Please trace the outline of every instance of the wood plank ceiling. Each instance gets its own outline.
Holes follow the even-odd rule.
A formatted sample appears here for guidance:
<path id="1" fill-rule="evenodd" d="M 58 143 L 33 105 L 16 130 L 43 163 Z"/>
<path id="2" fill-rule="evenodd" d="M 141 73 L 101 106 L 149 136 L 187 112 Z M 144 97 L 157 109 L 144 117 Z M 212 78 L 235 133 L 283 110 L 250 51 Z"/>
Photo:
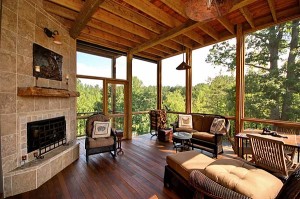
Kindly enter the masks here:
<path id="1" fill-rule="evenodd" d="M 196 49 L 235 37 L 236 33 L 236 25 L 241 24 L 245 33 L 270 26 L 275 24 L 289 20 L 300 18 L 300 0 L 237 0 L 228 14 L 224 16 L 204 22 L 196 22 L 189 19 L 185 13 L 185 4 L 186 0 L 44 0 L 44 8 L 61 20 L 64 25 L 69 28 L 70 34 L 73 38 L 88 42 L 123 52 L 131 52 L 135 55 L 154 60 L 158 60 L 176 55 L 182 53 L 183 49 L 183 45 L 188 48 Z"/>

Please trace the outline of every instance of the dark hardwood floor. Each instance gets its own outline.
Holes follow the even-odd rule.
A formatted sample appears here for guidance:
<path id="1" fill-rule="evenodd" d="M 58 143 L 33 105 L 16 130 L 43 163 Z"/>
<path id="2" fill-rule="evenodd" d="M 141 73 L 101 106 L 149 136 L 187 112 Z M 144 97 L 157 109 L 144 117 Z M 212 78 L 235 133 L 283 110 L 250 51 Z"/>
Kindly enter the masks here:
<path id="1" fill-rule="evenodd" d="M 84 139 L 79 139 L 80 147 L 80 158 L 37 189 L 32 191 L 17 195 L 9 198 L 20 198 L 24 199 L 41 198 L 52 198 L 56 199 L 75 198 L 81 199 L 86 198 L 109 199 L 128 198 L 133 199 L 135 198 L 140 199 L 157 198 L 161 199 L 166 198 L 178 198 L 176 194 L 164 187 L 163 181 L 165 161 L 167 155 L 175 153 L 172 143 L 159 142 L 155 136 L 151 138 L 150 134 L 135 137 L 131 140 L 122 140 L 123 155 L 118 155 L 114 160 L 109 153 L 104 153 L 90 156 L 88 165 L 85 159 Z M 231 152 L 225 150 L 225 155 Z"/>

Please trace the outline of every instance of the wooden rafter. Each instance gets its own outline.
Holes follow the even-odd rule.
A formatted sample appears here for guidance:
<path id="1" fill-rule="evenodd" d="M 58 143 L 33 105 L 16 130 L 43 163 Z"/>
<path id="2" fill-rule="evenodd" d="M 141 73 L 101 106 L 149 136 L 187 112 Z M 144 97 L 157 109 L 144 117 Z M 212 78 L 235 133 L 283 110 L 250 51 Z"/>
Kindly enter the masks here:
<path id="1" fill-rule="evenodd" d="M 223 17 L 218 17 L 217 19 L 228 31 L 234 35 L 235 35 L 235 30 L 234 26 L 230 21 Z"/>
<path id="2" fill-rule="evenodd" d="M 161 0 L 161 1 L 174 10 L 179 14 L 184 17 L 186 17 L 185 9 L 184 6 L 183 7 L 181 3 L 180 5 L 180 1 L 170 0 Z"/>
<path id="3" fill-rule="evenodd" d="M 231 12 L 239 9 L 253 3 L 257 1 L 258 0 L 240 0 L 239 2 L 234 5 L 233 6 L 230 10 L 229 12 Z"/>
<path id="4" fill-rule="evenodd" d="M 243 15 L 252 28 L 255 28 L 255 26 L 252 14 L 250 12 L 248 9 L 249 8 L 244 7 L 242 8 L 240 8 L 240 10 Z"/>
<path id="5" fill-rule="evenodd" d="M 108 11 L 117 15 L 125 19 L 135 23 L 147 29 L 159 34 L 165 31 L 166 29 L 161 26 L 160 26 L 153 21 L 146 17 L 138 13 L 124 7 L 113 1 L 104 1 L 106 2 L 102 3 L 101 7 Z"/>
<path id="6" fill-rule="evenodd" d="M 183 33 L 193 29 L 199 25 L 199 22 L 194 22 L 196 21 L 189 20 L 188 22 L 181 25 L 175 28 L 174 28 L 167 32 L 162 34 L 157 37 L 142 44 L 130 50 L 130 52 L 134 54 L 135 53 L 151 47 L 156 45 L 162 42 L 173 38 Z"/>
<path id="7" fill-rule="evenodd" d="M 182 23 L 170 15 L 165 12 L 154 5 L 149 1 L 139 0 L 141 1 L 131 0 L 122 0 L 125 2 L 138 9 L 152 17 L 157 20 L 160 21 L 166 25 L 170 27 L 175 27 L 181 24 Z"/>
<path id="8" fill-rule="evenodd" d="M 98 10 L 99 6 L 104 0 L 87 0 L 81 10 L 69 32 L 70 32 L 70 36 L 75 39 L 77 38 L 81 31 L 86 25 L 96 11 Z"/>
<path id="9" fill-rule="evenodd" d="M 268 0 L 268 2 L 270 9 L 274 22 L 277 22 L 277 16 L 275 8 L 275 4 L 274 0 Z"/>
<path id="10" fill-rule="evenodd" d="M 216 31 L 211 27 L 206 24 L 203 24 L 197 27 L 201 28 L 200 29 L 210 36 L 216 40 L 219 40 L 219 36 L 217 31 Z"/>
<path id="11" fill-rule="evenodd" d="M 192 31 L 188 31 L 190 32 L 186 32 L 184 35 L 188 37 L 193 40 L 202 45 L 204 44 L 204 38 L 200 35 Z"/>

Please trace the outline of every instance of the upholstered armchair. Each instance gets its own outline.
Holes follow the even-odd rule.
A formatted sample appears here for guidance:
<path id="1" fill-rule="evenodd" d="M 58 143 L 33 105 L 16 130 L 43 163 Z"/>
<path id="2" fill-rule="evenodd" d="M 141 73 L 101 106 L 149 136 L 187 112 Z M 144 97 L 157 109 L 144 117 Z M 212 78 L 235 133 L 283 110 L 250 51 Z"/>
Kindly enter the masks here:
<path id="1" fill-rule="evenodd" d="M 91 155 L 106 152 L 110 152 L 114 159 L 116 155 L 116 137 L 115 130 L 111 128 L 110 133 L 108 136 L 104 137 L 99 137 L 93 138 L 93 131 L 95 130 L 95 126 L 94 125 L 96 121 L 99 122 L 108 122 L 110 121 L 109 117 L 106 116 L 102 114 L 95 114 L 87 118 L 86 125 L 86 137 L 85 141 L 86 157 L 86 162 L 88 162 L 88 156 Z"/>

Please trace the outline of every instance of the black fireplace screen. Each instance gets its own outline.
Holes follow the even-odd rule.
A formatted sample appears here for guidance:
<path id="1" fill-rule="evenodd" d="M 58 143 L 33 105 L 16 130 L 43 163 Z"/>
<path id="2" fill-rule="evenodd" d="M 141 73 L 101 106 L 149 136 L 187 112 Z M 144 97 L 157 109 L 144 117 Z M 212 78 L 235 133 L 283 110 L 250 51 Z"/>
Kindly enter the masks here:
<path id="1" fill-rule="evenodd" d="M 28 153 L 38 149 L 40 155 L 45 153 L 57 147 L 66 143 L 66 123 L 64 115 L 63 117 L 59 117 L 45 120 L 43 120 L 32 122 L 27 123 L 27 149 Z"/>

